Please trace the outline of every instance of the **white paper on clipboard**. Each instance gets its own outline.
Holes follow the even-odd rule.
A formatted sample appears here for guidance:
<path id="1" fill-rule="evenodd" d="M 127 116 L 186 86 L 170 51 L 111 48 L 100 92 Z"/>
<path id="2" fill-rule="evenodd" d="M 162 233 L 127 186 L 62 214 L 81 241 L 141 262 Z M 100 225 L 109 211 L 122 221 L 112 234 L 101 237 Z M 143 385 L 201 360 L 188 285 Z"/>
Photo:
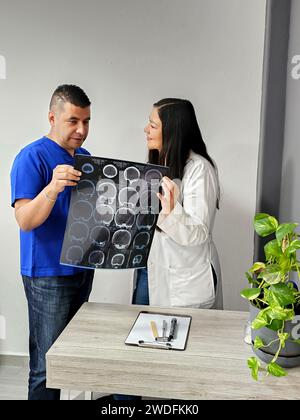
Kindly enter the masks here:
<path id="1" fill-rule="evenodd" d="M 168 349 L 175 350 L 184 350 L 186 346 L 191 320 L 191 316 L 186 315 L 165 314 L 144 311 L 140 312 L 125 341 L 125 344 L 139 346 L 141 342 L 154 347 L 160 348 L 163 344 L 156 341 L 153 335 L 151 327 L 151 321 L 155 321 L 159 336 L 162 336 L 162 330 L 163 320 L 167 321 L 167 329 L 166 334 L 168 337 L 172 318 L 176 318 L 177 322 L 176 332 L 174 337 L 170 342 L 171 347 Z"/>

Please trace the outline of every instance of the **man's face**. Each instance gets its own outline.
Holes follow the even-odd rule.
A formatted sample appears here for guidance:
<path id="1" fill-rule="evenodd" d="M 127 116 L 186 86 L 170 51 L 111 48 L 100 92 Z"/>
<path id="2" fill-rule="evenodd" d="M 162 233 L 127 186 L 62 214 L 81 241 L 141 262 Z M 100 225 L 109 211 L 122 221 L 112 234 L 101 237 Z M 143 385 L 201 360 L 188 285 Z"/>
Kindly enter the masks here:
<path id="1" fill-rule="evenodd" d="M 90 111 L 90 107 L 81 108 L 68 102 L 60 104 L 53 110 L 49 111 L 49 119 L 51 126 L 51 136 L 65 149 L 73 155 L 75 149 L 81 147 L 87 136 L 89 131 Z"/>

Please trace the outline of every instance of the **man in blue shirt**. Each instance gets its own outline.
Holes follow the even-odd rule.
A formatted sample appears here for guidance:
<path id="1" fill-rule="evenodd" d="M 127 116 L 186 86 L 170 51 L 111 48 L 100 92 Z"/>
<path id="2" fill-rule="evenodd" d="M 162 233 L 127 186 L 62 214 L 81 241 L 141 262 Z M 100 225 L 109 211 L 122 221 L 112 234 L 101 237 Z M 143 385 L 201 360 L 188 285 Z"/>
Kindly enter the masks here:
<path id="1" fill-rule="evenodd" d="M 73 85 L 62 85 L 57 88 L 52 96 L 48 118 L 51 126 L 49 134 L 23 148 L 15 159 L 11 173 L 11 201 L 20 230 L 21 270 L 26 297 L 28 302 L 30 367 L 28 400 L 55 400 L 60 398 L 60 390 L 46 388 L 46 369 L 45 354 L 83 303 L 88 300 L 91 291 L 94 271 L 80 268 L 61 265 L 59 263 L 70 200 L 71 189 L 80 179 L 81 173 L 74 169 L 74 154 L 90 154 L 82 146 L 88 134 L 90 117 L 90 100 L 82 89 Z"/>

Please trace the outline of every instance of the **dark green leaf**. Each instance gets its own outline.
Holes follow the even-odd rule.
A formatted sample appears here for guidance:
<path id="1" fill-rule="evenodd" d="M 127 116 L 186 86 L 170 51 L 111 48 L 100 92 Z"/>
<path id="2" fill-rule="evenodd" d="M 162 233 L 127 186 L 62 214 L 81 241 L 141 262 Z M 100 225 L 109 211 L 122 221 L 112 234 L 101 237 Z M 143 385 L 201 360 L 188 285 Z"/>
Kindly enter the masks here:
<path id="1" fill-rule="evenodd" d="M 273 217 L 269 215 L 264 213 L 260 213 L 255 216 L 254 221 L 254 227 L 257 234 L 263 237 L 267 236 L 275 232 L 278 226 L 278 221 Z"/>
<path id="2" fill-rule="evenodd" d="M 281 320 L 275 319 L 267 325 L 267 328 L 273 330 L 273 331 L 277 331 L 281 329 L 283 325 L 283 321 Z"/>

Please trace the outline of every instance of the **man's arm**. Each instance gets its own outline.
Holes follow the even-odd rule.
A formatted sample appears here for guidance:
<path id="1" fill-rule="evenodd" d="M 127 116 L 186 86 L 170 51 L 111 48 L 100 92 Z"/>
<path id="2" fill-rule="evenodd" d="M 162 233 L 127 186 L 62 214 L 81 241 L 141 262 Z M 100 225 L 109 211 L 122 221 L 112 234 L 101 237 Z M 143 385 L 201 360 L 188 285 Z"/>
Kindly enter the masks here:
<path id="1" fill-rule="evenodd" d="M 50 214 L 55 204 L 58 194 L 64 190 L 66 186 L 76 186 L 80 178 L 81 172 L 76 170 L 70 165 L 58 165 L 54 170 L 52 180 L 34 199 L 18 199 L 15 203 L 15 217 L 20 228 L 24 231 L 30 231 L 43 224 Z"/>

